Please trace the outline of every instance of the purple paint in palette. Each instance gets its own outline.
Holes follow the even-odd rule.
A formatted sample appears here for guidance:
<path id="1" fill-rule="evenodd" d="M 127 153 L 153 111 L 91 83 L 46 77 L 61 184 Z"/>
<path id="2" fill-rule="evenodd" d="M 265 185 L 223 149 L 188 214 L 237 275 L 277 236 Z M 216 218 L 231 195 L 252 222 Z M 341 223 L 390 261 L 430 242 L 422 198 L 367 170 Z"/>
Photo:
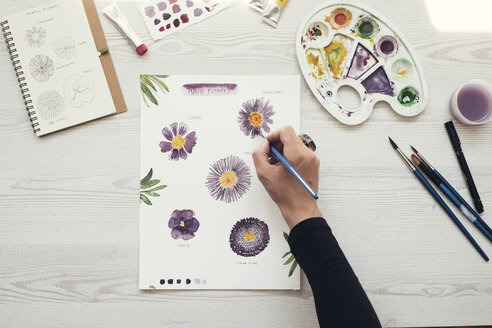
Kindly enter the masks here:
<path id="1" fill-rule="evenodd" d="M 482 121 L 486 119 L 490 116 L 492 109 L 492 103 L 490 93 L 483 87 L 479 85 L 475 84 L 471 84 L 462 88 L 459 93 L 457 99 L 458 108 L 461 114 L 467 119 L 471 121 L 478 122 Z"/>

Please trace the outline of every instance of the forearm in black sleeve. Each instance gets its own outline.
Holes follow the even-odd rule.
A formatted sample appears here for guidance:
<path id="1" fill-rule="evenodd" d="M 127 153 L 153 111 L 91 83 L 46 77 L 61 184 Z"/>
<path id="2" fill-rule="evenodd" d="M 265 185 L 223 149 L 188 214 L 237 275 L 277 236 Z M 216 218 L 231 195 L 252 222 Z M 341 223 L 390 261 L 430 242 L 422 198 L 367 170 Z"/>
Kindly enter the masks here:
<path id="1" fill-rule="evenodd" d="M 334 328 L 343 327 L 356 328 L 360 327 L 366 328 L 381 327 L 379 320 L 364 290 L 333 235 L 329 226 L 323 218 L 311 218 L 297 224 L 292 230 L 289 237 L 289 243 L 293 254 L 306 275 L 312 288 L 319 323 L 322 328 L 327 327 Z"/>

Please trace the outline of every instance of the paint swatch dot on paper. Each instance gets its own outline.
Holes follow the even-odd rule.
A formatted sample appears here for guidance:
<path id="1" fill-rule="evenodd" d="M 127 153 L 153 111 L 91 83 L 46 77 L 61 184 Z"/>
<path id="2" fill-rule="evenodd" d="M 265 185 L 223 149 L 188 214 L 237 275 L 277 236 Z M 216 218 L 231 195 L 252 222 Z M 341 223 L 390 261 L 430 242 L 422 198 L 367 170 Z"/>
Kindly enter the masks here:
<path id="1" fill-rule="evenodd" d="M 165 284 L 165 280 L 163 279 L 161 279 L 160 282 L 161 285 L 164 285 Z"/>
<path id="2" fill-rule="evenodd" d="M 173 279 L 168 279 L 167 283 L 168 281 L 168 284 L 173 284 Z"/>
<path id="3" fill-rule="evenodd" d="M 196 8 L 194 11 L 194 16 L 197 17 L 202 15 L 203 14 L 203 10 L 200 8 Z"/>
<path id="4" fill-rule="evenodd" d="M 156 25 L 158 25 L 161 21 L 162 20 L 156 19 L 154 21 L 155 26 Z"/>
<path id="5" fill-rule="evenodd" d="M 172 8 L 173 12 L 174 13 L 179 13 L 181 10 L 180 6 L 177 4 L 175 4 L 175 6 L 174 4 Z"/>
<path id="6" fill-rule="evenodd" d="M 191 280 L 190 279 L 186 279 L 186 283 L 187 285 L 191 284 Z"/>
<path id="7" fill-rule="evenodd" d="M 189 0 L 186 1 L 186 6 L 188 7 L 192 7 L 194 5 L 193 1 Z"/>
<path id="8" fill-rule="evenodd" d="M 181 279 L 177 279 L 176 282 L 177 284 L 181 284 Z"/>
<path id="9" fill-rule="evenodd" d="M 147 16 L 151 18 L 155 16 L 155 14 L 154 7 L 152 6 L 146 6 L 144 10 Z"/>
<path id="10" fill-rule="evenodd" d="M 171 18 L 171 15 L 168 13 L 164 13 L 163 15 L 163 19 L 165 20 L 169 20 L 167 19 Z"/>
<path id="11" fill-rule="evenodd" d="M 207 282 L 207 280 L 206 279 L 202 279 L 202 284 L 206 284 Z"/>
<path id="12" fill-rule="evenodd" d="M 166 27 L 166 29 L 170 29 L 171 28 L 171 24 L 167 24 Z"/>
<path id="13" fill-rule="evenodd" d="M 194 280 L 196 284 L 200 284 L 201 280 L 197 278 L 194 279 Z"/>
<path id="14" fill-rule="evenodd" d="M 172 4 L 176 3 L 178 0 L 169 0 L 169 3 Z"/>
<path id="15" fill-rule="evenodd" d="M 166 3 L 164 2 L 160 2 L 156 4 L 158 9 L 160 10 L 158 11 L 162 11 L 166 9 L 167 7 Z"/>
<path id="16" fill-rule="evenodd" d="M 174 26 L 177 27 L 181 24 L 180 23 L 179 19 L 175 19 L 173 22 Z"/>
<path id="17" fill-rule="evenodd" d="M 165 29 L 162 25 L 159 29 L 160 32 L 163 32 Z"/>
<path id="18" fill-rule="evenodd" d="M 183 14 L 179 17 L 181 18 L 181 22 L 183 23 L 187 23 L 189 22 L 189 18 L 187 14 Z"/>

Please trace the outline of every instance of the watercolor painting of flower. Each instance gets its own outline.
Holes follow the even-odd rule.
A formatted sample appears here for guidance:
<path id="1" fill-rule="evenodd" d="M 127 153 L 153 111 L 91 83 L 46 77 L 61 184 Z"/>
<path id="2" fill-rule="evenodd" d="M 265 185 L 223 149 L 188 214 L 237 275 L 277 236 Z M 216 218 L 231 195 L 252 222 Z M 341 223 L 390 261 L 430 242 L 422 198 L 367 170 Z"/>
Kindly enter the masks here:
<path id="1" fill-rule="evenodd" d="M 250 169 L 244 161 L 238 157 L 234 156 L 232 156 L 218 160 L 210 166 L 209 173 L 206 180 L 206 184 L 212 197 L 217 200 L 224 201 L 228 203 L 234 202 L 238 200 L 249 190 L 251 183 Z"/>
<path id="2" fill-rule="evenodd" d="M 170 129 L 166 126 L 162 131 L 163 136 L 168 140 L 166 141 L 161 141 L 159 144 L 162 153 L 171 152 L 168 159 L 173 160 L 186 159 L 190 153 L 191 154 L 194 147 L 197 141 L 196 132 L 194 131 L 188 133 L 188 126 L 182 122 L 180 123 L 175 122 L 170 125 Z"/>
<path id="3" fill-rule="evenodd" d="M 157 96 L 158 98 L 158 91 L 155 85 L 163 92 L 169 92 L 167 85 L 161 80 L 168 77 L 168 75 L 145 75 L 141 74 L 140 77 L 140 85 L 142 93 L 142 97 L 147 107 L 150 107 L 147 101 L 148 100 L 154 104 L 158 106 Z"/>
<path id="4" fill-rule="evenodd" d="M 36 47 L 38 48 L 42 46 L 45 42 L 46 36 L 47 38 L 47 33 L 45 29 L 41 27 L 39 27 L 33 26 L 32 29 L 29 29 L 25 31 L 25 39 L 29 44 L 32 47 Z"/>
<path id="5" fill-rule="evenodd" d="M 29 69 L 31 74 L 37 81 L 41 82 L 45 82 L 49 80 L 53 76 L 54 72 L 54 65 L 52 61 L 48 56 L 42 55 L 37 55 L 31 59 L 29 63 Z"/>
<path id="6" fill-rule="evenodd" d="M 67 36 L 63 37 L 59 37 L 53 44 L 55 48 L 55 52 L 58 57 L 66 59 L 70 59 L 76 55 L 76 46 L 75 42 L 71 37 Z"/>
<path id="7" fill-rule="evenodd" d="M 266 223 L 256 218 L 250 217 L 251 218 L 246 218 L 236 222 L 231 231 L 229 239 L 231 249 L 238 255 L 245 257 L 254 257 L 261 253 L 267 246 L 270 239 L 268 227 Z"/>
<path id="8" fill-rule="evenodd" d="M 270 128 L 269 124 L 273 123 L 272 117 L 275 113 L 273 110 L 273 106 L 271 105 L 269 100 L 265 100 L 262 98 L 256 98 L 247 101 L 242 104 L 242 108 L 239 112 L 238 121 L 241 130 L 246 136 L 250 136 L 253 138 L 259 135 L 263 135 L 263 132 L 267 133 L 270 132 Z"/>
<path id="9" fill-rule="evenodd" d="M 283 265 L 288 265 L 292 262 L 291 267 L 288 274 L 289 278 L 293 274 L 298 265 L 298 263 L 293 254 L 289 251 L 290 252 L 286 252 L 282 257 L 283 258 L 287 257 L 290 253 L 291 256 L 285 261 Z M 288 244 L 288 239 L 289 235 L 285 232 L 284 231 L 283 235 Z"/>
<path id="10" fill-rule="evenodd" d="M 142 201 L 146 204 L 151 206 L 153 204 L 152 203 L 148 197 L 157 197 L 161 196 L 155 191 L 161 190 L 167 187 L 167 185 L 163 185 L 157 186 L 160 182 L 161 180 L 156 179 L 152 179 L 153 171 L 152 167 L 149 172 L 140 182 L 140 200 Z"/>
<path id="11" fill-rule="evenodd" d="M 194 237 L 200 225 L 198 220 L 194 217 L 195 215 L 193 210 L 186 209 L 184 210 L 174 210 L 168 223 L 169 228 L 171 228 L 171 235 L 173 239 L 179 239 L 188 240 Z"/>

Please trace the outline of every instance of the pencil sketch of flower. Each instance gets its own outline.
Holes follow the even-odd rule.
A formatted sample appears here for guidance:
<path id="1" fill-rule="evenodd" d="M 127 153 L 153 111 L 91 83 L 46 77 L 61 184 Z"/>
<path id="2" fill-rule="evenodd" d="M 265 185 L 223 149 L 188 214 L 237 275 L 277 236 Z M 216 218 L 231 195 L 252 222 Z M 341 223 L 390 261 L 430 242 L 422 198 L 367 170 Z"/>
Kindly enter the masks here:
<path id="1" fill-rule="evenodd" d="M 265 100 L 262 98 L 257 98 L 246 101 L 242 104 L 242 108 L 239 112 L 238 121 L 241 130 L 246 136 L 250 136 L 253 138 L 259 135 L 263 135 L 263 132 L 267 133 L 271 131 L 269 125 L 273 123 L 272 117 L 275 113 L 273 110 L 273 106 L 271 105 L 269 100 Z"/>
<path id="2" fill-rule="evenodd" d="M 188 126 L 182 122 L 180 123 L 175 122 L 170 125 L 170 129 L 166 126 L 162 131 L 163 136 L 168 140 L 166 141 L 161 141 L 159 145 L 162 153 L 171 152 L 168 159 L 173 160 L 186 159 L 190 153 L 191 154 L 193 149 L 196 144 L 197 140 L 195 131 L 188 133 Z"/>
<path id="3" fill-rule="evenodd" d="M 74 75 L 65 79 L 63 87 L 65 98 L 69 101 L 70 106 L 78 108 L 82 107 L 85 103 L 89 103 L 93 101 L 95 96 L 94 89 L 94 81 L 90 76 Z"/>
<path id="4" fill-rule="evenodd" d="M 147 196 L 155 197 L 159 197 L 161 195 L 156 192 L 157 191 L 163 189 L 167 187 L 167 185 L 163 185 L 157 186 L 160 182 L 162 180 L 152 179 L 153 171 L 152 167 L 149 172 L 140 182 L 140 200 L 144 202 L 144 203 L 148 205 L 152 205 L 152 203 L 148 197 Z"/>
<path id="5" fill-rule="evenodd" d="M 68 36 L 63 36 L 65 37 L 60 37 L 52 44 L 55 48 L 55 52 L 58 57 L 65 59 L 69 59 L 75 56 L 76 54 L 76 46 L 75 42 L 72 38 Z"/>
<path id="6" fill-rule="evenodd" d="M 212 164 L 210 167 L 209 173 L 206 180 L 206 184 L 212 197 L 217 200 L 224 201 L 228 203 L 234 202 L 238 200 L 249 190 L 251 183 L 250 169 L 244 161 L 238 157 L 234 156 L 230 156 L 226 158 L 221 159 Z"/>
<path id="7" fill-rule="evenodd" d="M 157 96 L 158 98 L 158 91 L 155 85 L 163 92 L 169 92 L 169 90 L 165 83 L 161 80 L 168 77 L 168 75 L 145 75 L 141 74 L 140 77 L 140 84 L 142 93 L 142 97 L 147 107 L 150 107 L 147 101 L 147 99 L 154 104 L 158 106 Z"/>
<path id="8" fill-rule="evenodd" d="M 194 217 L 195 215 L 194 210 L 175 210 L 172 214 L 170 219 L 168 223 L 168 227 L 172 229 L 171 231 L 171 235 L 173 239 L 179 239 L 188 240 L 194 237 L 200 225 L 198 220 Z"/>
<path id="9" fill-rule="evenodd" d="M 31 47 L 36 47 L 38 48 L 42 46 L 45 42 L 46 36 L 47 38 L 47 33 L 45 29 L 41 27 L 39 27 L 33 26 L 32 29 L 27 29 L 25 32 L 25 39 Z"/>
<path id="10" fill-rule="evenodd" d="M 266 223 L 256 218 L 250 217 L 251 218 L 246 218 L 236 222 L 231 231 L 229 239 L 231 249 L 238 255 L 245 257 L 254 257 L 261 253 L 267 246 L 270 239 L 268 227 Z"/>
<path id="11" fill-rule="evenodd" d="M 31 59 L 29 63 L 29 69 L 31 74 L 37 81 L 42 82 L 46 82 L 51 78 L 54 73 L 54 66 L 52 60 L 48 56 L 42 55 L 37 55 Z"/>
<path id="12" fill-rule="evenodd" d="M 47 120 L 55 118 L 63 112 L 66 106 L 65 100 L 60 93 L 55 90 L 49 90 L 38 96 L 36 104 L 38 111 L 43 119 Z"/>
<path id="13" fill-rule="evenodd" d="M 298 265 L 298 263 L 294 256 L 290 251 L 288 252 L 287 252 L 281 257 L 283 258 L 287 257 L 290 253 L 291 256 L 285 261 L 284 265 L 288 265 L 292 262 L 291 267 L 288 274 L 289 278 L 293 274 Z M 284 231 L 283 235 L 288 244 L 288 239 L 289 235 L 285 232 Z"/>

